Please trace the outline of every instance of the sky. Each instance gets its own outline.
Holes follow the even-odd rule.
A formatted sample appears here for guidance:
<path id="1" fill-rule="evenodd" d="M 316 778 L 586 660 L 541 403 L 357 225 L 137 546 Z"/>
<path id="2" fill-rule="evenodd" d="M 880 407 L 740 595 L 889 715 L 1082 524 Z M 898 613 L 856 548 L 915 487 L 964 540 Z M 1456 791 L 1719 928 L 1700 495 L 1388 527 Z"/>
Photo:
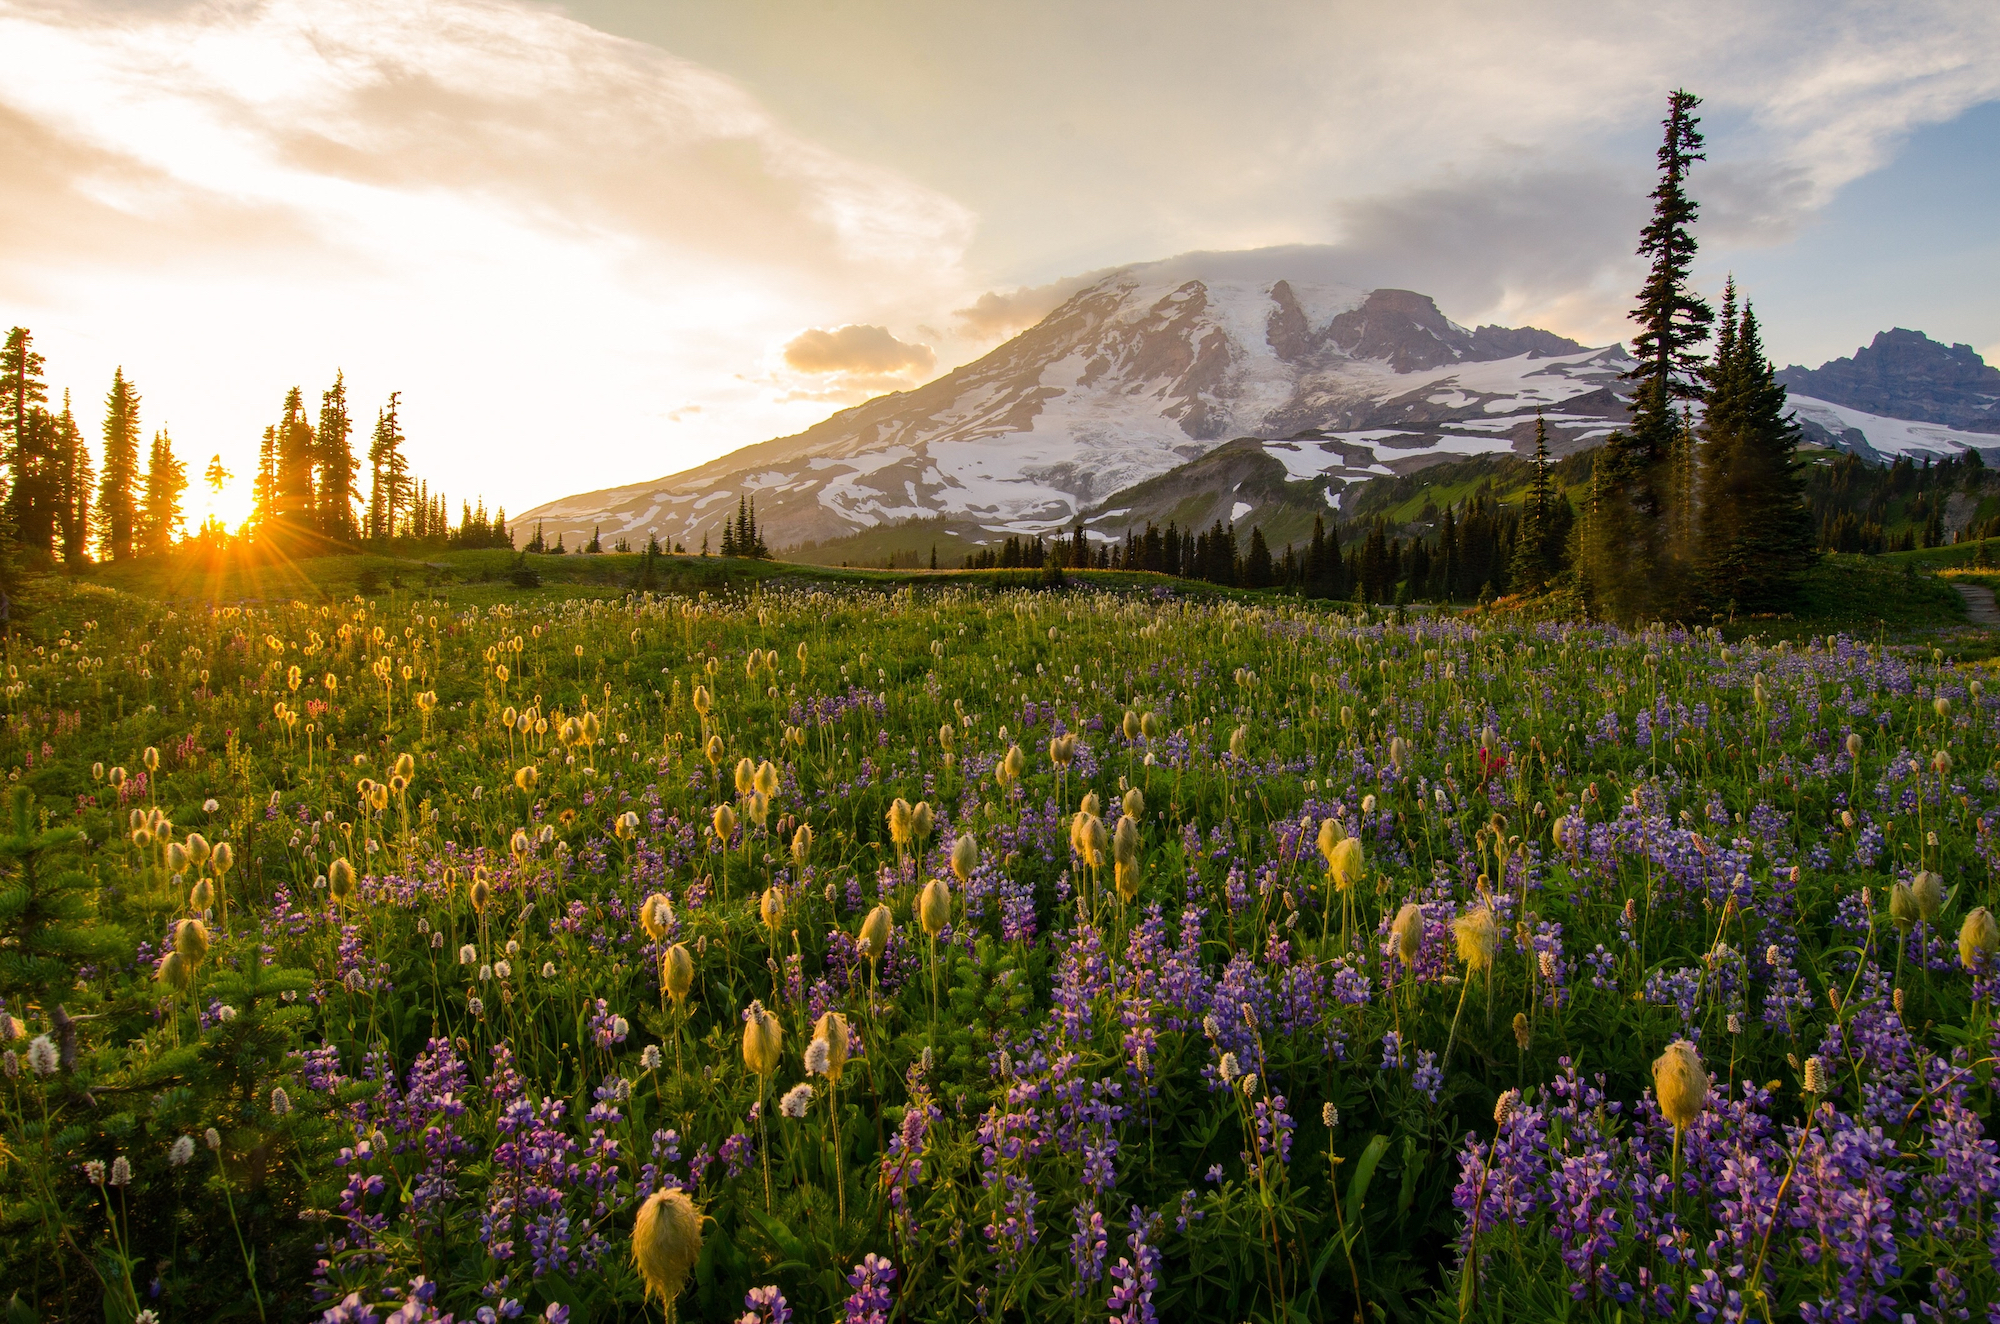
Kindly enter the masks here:
<path id="1" fill-rule="evenodd" d="M 1709 156 L 1691 182 L 1703 206 L 1698 282 L 1713 293 L 1731 273 L 1757 305 L 1773 358 L 1816 366 L 1899 324 L 2000 357 L 2000 4 L 1765 0 L 1759 3 L 1289 3 L 805 0 L 0 0 L 0 325 L 27 325 L 92 433 L 114 367 L 137 383 L 147 430 L 164 426 L 196 473 L 216 454 L 236 477 L 213 506 L 240 517 L 260 435 L 295 384 L 313 401 L 342 371 L 362 436 L 394 390 L 416 471 L 451 496 L 511 507 L 672 473 L 966 363 L 1047 312 L 1084 273 L 1193 250 L 1320 242 L 1339 246 L 1358 285 L 1421 289 L 1459 323 L 1535 324 L 1595 345 L 1623 339 L 1665 91 L 1683 85 L 1702 95 Z"/>

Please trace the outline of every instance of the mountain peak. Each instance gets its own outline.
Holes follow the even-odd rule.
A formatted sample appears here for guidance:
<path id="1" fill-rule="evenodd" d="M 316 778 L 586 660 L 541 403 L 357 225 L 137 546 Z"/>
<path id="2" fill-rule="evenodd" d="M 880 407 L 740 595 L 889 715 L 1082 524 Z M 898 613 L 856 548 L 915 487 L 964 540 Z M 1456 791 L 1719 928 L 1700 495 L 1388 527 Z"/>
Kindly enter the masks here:
<path id="1" fill-rule="evenodd" d="M 1876 334 L 1870 344 L 1849 357 L 1834 359 L 1814 370 L 1793 364 L 1776 375 L 1791 393 L 1881 416 L 1942 425 L 1973 432 L 2000 433 L 2000 369 L 1987 364 L 1969 344 L 1945 345 L 1917 331 L 1896 327 Z"/>

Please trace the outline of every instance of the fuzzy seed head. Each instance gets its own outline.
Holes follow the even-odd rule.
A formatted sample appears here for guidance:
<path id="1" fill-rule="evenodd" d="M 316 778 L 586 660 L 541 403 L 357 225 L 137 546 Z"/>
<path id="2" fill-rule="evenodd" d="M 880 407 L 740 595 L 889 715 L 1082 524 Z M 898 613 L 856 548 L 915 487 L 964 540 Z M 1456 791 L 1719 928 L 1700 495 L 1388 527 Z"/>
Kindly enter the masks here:
<path id="1" fill-rule="evenodd" d="M 1920 908 L 1913 889 L 1905 882 L 1897 880 L 1892 887 L 1889 909 L 1891 921 L 1900 930 L 1907 932 L 1920 919 Z"/>
<path id="2" fill-rule="evenodd" d="M 794 863 L 801 868 L 805 866 L 810 857 L 814 834 L 808 825 L 801 824 L 793 836 L 790 849 Z"/>
<path id="3" fill-rule="evenodd" d="M 1498 932 L 1490 909 L 1483 905 L 1458 916 L 1453 922 L 1453 931 L 1459 956 L 1470 971 L 1477 972 L 1490 968 L 1496 947 Z"/>
<path id="4" fill-rule="evenodd" d="M 784 895 L 778 887 L 772 886 L 765 889 L 760 900 L 760 916 L 765 926 L 775 932 L 782 923 L 786 907 Z"/>
<path id="5" fill-rule="evenodd" d="M 781 1056 L 782 1026 L 757 1000 L 752 1002 L 744 1021 L 743 1050 L 744 1060 L 751 1072 L 759 1076 L 767 1076 L 777 1069 Z"/>
<path id="6" fill-rule="evenodd" d="M 953 846 L 950 864 L 954 876 L 962 883 L 968 880 L 978 862 L 978 849 L 976 840 L 971 833 L 966 833 L 957 839 Z"/>
<path id="7" fill-rule="evenodd" d="M 1980 970 L 2000 953 L 2000 925 L 1986 907 L 1979 907 L 1968 914 L 1961 927 L 1959 938 L 1959 950 L 1962 964 L 1969 970 Z"/>
<path id="8" fill-rule="evenodd" d="M 737 819 L 734 811 L 728 804 L 716 806 L 712 816 L 712 827 L 719 840 L 726 845 L 736 828 Z"/>
<path id="9" fill-rule="evenodd" d="M 668 994 L 677 1001 L 683 1000 L 691 990 L 694 972 L 692 957 L 685 944 L 677 943 L 668 949 L 663 960 L 663 982 Z"/>
<path id="10" fill-rule="evenodd" d="M 1420 946 L 1423 932 L 1423 919 L 1421 907 L 1414 903 L 1405 903 L 1399 910 L 1391 926 L 1391 932 L 1396 956 L 1407 969 L 1413 965 Z"/>
<path id="11" fill-rule="evenodd" d="M 1684 1130 L 1695 1121 L 1705 1107 L 1710 1087 L 1710 1079 L 1693 1044 L 1685 1040 L 1673 1041 L 1653 1064 L 1654 1087 L 1662 1112 L 1677 1129 Z"/>
<path id="12" fill-rule="evenodd" d="M 849 1055 L 850 1037 L 847 1019 L 843 1013 L 829 1011 L 823 1014 L 814 1027 L 814 1046 L 824 1046 L 824 1065 L 817 1068 L 812 1067 L 810 1048 L 808 1056 L 808 1068 L 838 1083 Z"/>
<path id="13" fill-rule="evenodd" d="M 871 965 L 878 964 L 886 949 L 894 922 L 888 906 L 877 904 L 863 922 L 856 944 Z"/>
<path id="14" fill-rule="evenodd" d="M 1362 878 L 1366 869 L 1364 851 L 1360 839 L 1356 837 L 1346 837 L 1335 845 L 1328 859 L 1328 876 L 1338 890 L 1346 891 Z"/>
<path id="15" fill-rule="evenodd" d="M 328 881 L 329 895 L 337 902 L 344 902 L 353 892 L 355 879 L 353 865 L 344 857 L 338 857 L 328 867 Z"/>
<path id="16" fill-rule="evenodd" d="M 639 1209 L 633 1232 L 633 1255 L 649 1299 L 656 1294 L 670 1306 L 682 1291 L 701 1250 L 701 1216 L 685 1192 L 677 1188 L 654 1192 Z"/>
<path id="17" fill-rule="evenodd" d="M 174 951 L 190 964 L 197 964 L 205 958 L 209 949 L 209 937 L 205 923 L 198 918 L 180 920 L 175 927 L 174 940 Z"/>
<path id="18" fill-rule="evenodd" d="M 951 913 L 951 895 L 949 887 L 942 879 L 932 878 L 926 885 L 919 900 L 919 921 L 927 936 L 934 938 L 949 924 Z"/>
<path id="19" fill-rule="evenodd" d="M 211 908 L 214 901 L 214 885 L 208 878 L 202 878 L 191 888 L 188 903 L 189 910 L 198 914 Z"/>
<path id="20" fill-rule="evenodd" d="M 739 759 L 734 769 L 734 780 L 738 796 L 748 795 L 754 787 L 755 767 L 752 760 L 746 756 Z"/>
<path id="21" fill-rule="evenodd" d="M 1910 891 L 1915 902 L 1920 920 L 1927 923 L 1934 919 L 1942 907 L 1945 893 L 1944 881 L 1941 875 L 1931 871 L 1920 871 L 1910 881 Z"/>

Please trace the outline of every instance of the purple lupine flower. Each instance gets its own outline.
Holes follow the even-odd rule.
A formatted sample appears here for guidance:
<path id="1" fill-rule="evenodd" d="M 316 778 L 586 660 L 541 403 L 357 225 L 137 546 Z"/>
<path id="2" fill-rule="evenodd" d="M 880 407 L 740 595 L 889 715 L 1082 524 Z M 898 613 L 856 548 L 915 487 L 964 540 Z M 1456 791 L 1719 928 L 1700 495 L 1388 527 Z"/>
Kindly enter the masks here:
<path id="1" fill-rule="evenodd" d="M 792 1311 L 778 1287 L 774 1285 L 753 1287 L 745 1296 L 746 1311 L 735 1324 L 788 1324 L 792 1316 Z"/>
<path id="2" fill-rule="evenodd" d="M 848 1284 L 856 1290 L 845 1300 L 842 1324 L 886 1324 L 893 1301 L 890 1286 L 897 1276 L 897 1271 L 890 1260 L 870 1252 L 847 1277 Z"/>

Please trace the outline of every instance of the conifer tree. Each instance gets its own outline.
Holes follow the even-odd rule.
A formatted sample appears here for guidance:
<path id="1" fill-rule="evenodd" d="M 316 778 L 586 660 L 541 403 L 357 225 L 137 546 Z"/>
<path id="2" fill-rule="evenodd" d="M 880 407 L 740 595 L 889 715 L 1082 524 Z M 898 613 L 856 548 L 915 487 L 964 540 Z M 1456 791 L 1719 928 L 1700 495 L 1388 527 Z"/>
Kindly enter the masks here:
<path id="1" fill-rule="evenodd" d="M 350 440 L 352 428 L 344 386 L 344 374 L 337 370 L 335 383 L 323 395 L 316 440 L 319 478 L 316 506 L 318 527 L 327 538 L 350 543 L 357 537 L 354 514 L 356 464 Z"/>
<path id="2" fill-rule="evenodd" d="M 601 554 L 602 550 L 599 532 L 599 526 L 594 526 L 592 538 L 584 550 L 585 554 Z"/>
<path id="3" fill-rule="evenodd" d="M 1551 531 L 1555 521 L 1555 491 L 1549 468 L 1545 421 L 1538 410 L 1531 483 L 1523 501 L 1516 534 L 1511 567 L 1512 586 L 1517 592 L 1539 593 L 1554 579 L 1559 569 L 1559 543 L 1552 545 Z"/>
<path id="4" fill-rule="evenodd" d="M 1801 429 L 1787 410 L 1787 394 L 1764 353 L 1755 314 L 1747 303 L 1736 314 L 1733 283 L 1726 299 L 1703 426 L 1701 568 L 1708 595 L 1715 605 L 1749 611 L 1781 611 L 1793 604 L 1800 580 L 1815 556 L 1815 539 L 1797 447 Z"/>
<path id="5" fill-rule="evenodd" d="M 115 562 L 133 557 L 139 521 L 139 396 L 124 378 L 121 367 L 115 371 L 113 385 L 107 397 L 103 436 L 102 470 L 95 518 L 101 557 Z"/>
<path id="6" fill-rule="evenodd" d="M 305 410 L 301 390 L 295 386 L 288 391 L 284 403 L 284 415 L 276 430 L 276 470 L 274 516 L 278 521 L 294 529 L 311 527 L 314 523 L 314 475 L 317 443 Z"/>
<path id="7" fill-rule="evenodd" d="M 96 909 L 99 884 L 81 868 L 76 854 L 83 832 L 75 826 L 37 828 L 30 789 L 21 785 L 7 794 L 4 822 L 0 822 L 0 995 L 12 1006 L 72 985 L 80 965 L 132 951 L 130 942 L 120 930 L 98 922 Z"/>
<path id="8" fill-rule="evenodd" d="M 387 539 L 396 536 L 398 515 L 408 497 L 408 464 L 402 449 L 404 438 L 400 430 L 398 415 L 400 392 L 392 392 L 386 406 L 379 412 L 368 454 L 371 478 L 368 512 L 368 537 L 375 539 Z"/>
<path id="9" fill-rule="evenodd" d="M 183 521 L 183 497 L 187 484 L 184 464 L 173 455 L 170 437 L 163 431 L 157 431 L 151 445 L 140 516 L 138 538 L 140 552 L 145 555 L 159 555 L 170 551 Z"/>
<path id="10" fill-rule="evenodd" d="M 45 406 L 44 357 L 33 349 L 31 331 L 18 326 L 11 328 L 0 351 L 0 439 L 9 476 L 5 510 L 23 545 L 47 549 L 52 545 L 53 521 L 49 516 L 52 494 L 48 480 L 49 451 L 53 439 Z"/>
<path id="11" fill-rule="evenodd" d="M 56 418 L 58 467 L 57 516 L 61 550 L 66 563 L 77 566 L 87 559 L 92 501 L 95 476 L 90 451 L 73 414 L 69 393 L 65 390 L 62 413 Z"/>
<path id="12" fill-rule="evenodd" d="M 276 500 L 276 427 L 266 427 L 260 441 L 258 467 L 253 483 L 253 507 L 251 521 L 253 525 L 261 526 L 273 518 Z"/>
<path id="13" fill-rule="evenodd" d="M 1696 348 L 1707 339 L 1714 312 L 1689 286 L 1696 243 L 1690 230 L 1700 211 L 1684 187 L 1693 163 L 1705 159 L 1696 111 L 1701 99 L 1681 89 L 1670 94 L 1651 219 L 1642 232 L 1638 253 L 1649 260 L 1649 274 L 1630 317 L 1642 327 L 1632 344 L 1636 365 L 1627 376 L 1636 383 L 1630 426 L 1608 438 L 1593 467 L 1594 505 L 1588 525 L 1583 558 L 1587 593 L 1598 611 L 1629 622 L 1678 604 L 1684 569 L 1674 558 L 1670 509 L 1673 498 L 1673 456 L 1680 429 L 1682 403 L 1699 397 L 1702 359 Z"/>

